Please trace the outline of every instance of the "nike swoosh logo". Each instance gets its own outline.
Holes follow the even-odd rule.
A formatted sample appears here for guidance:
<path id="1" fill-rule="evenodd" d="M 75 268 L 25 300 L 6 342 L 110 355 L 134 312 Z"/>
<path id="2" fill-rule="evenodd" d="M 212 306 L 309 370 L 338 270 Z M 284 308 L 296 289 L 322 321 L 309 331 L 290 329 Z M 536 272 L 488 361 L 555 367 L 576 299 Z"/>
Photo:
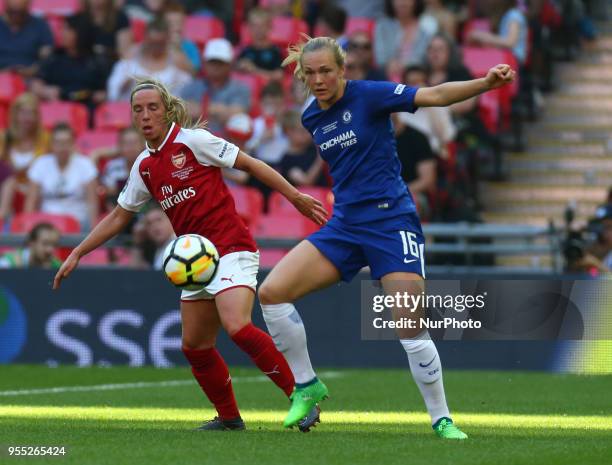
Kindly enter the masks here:
<path id="1" fill-rule="evenodd" d="M 405 258 L 404 259 L 404 263 L 407 264 L 412 263 L 417 261 L 417 259 L 413 259 L 409 260 Z"/>
<path id="2" fill-rule="evenodd" d="M 425 364 L 419 363 L 419 366 L 425 368 L 426 368 L 432 364 L 436 357 L 436 355 L 435 354 L 433 358 L 429 363 Z"/>

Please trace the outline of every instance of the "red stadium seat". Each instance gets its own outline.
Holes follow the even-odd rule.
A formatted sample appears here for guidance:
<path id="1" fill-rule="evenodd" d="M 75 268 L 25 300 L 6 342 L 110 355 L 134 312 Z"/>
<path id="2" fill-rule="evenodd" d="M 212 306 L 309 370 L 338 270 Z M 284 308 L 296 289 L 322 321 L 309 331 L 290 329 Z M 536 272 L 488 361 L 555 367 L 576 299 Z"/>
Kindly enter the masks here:
<path id="1" fill-rule="evenodd" d="M 261 269 L 271 269 L 287 254 L 288 250 L 284 249 L 261 249 L 260 252 L 259 264 Z"/>
<path id="2" fill-rule="evenodd" d="M 270 214 L 275 215 L 279 215 L 302 216 L 288 200 L 281 194 L 275 191 L 270 196 L 268 204 Z M 316 199 L 320 200 L 331 216 L 333 209 L 333 193 L 328 188 L 314 187 L 300 187 L 299 190 L 303 193 L 310 195 Z"/>
<path id="3" fill-rule="evenodd" d="M 464 62 L 467 68 L 477 77 L 485 76 L 489 69 L 498 64 L 505 63 L 511 66 L 518 74 L 519 66 L 517 61 L 511 51 L 488 47 L 483 48 L 477 47 L 464 47 L 462 51 Z M 485 93 L 480 98 L 480 106 L 485 108 L 484 113 L 494 110 L 494 104 L 488 99 L 497 98 L 499 105 L 498 109 L 500 114 L 498 120 L 504 126 L 509 126 L 512 108 L 512 100 L 517 95 L 519 90 L 518 75 L 516 80 L 510 86 L 505 86 L 492 92 Z"/>
<path id="4" fill-rule="evenodd" d="M 232 73 L 232 78 L 240 82 L 249 88 L 251 95 L 251 108 L 249 113 L 253 117 L 257 117 L 261 112 L 261 108 L 260 95 L 263 88 L 267 82 L 265 78 L 259 75 L 243 73 Z"/>
<path id="5" fill-rule="evenodd" d="M 117 130 L 132 126 L 131 115 L 131 108 L 129 102 L 119 101 L 117 102 L 107 102 L 100 105 L 96 108 L 94 116 L 94 125 L 97 130 Z"/>
<path id="6" fill-rule="evenodd" d="M 362 31 L 367 33 L 372 41 L 374 39 L 375 27 L 376 23 L 374 19 L 363 17 L 348 17 L 344 34 L 344 35 L 349 36 L 354 33 Z"/>
<path id="7" fill-rule="evenodd" d="M 41 103 L 41 110 L 43 126 L 49 130 L 57 123 L 64 122 L 71 126 L 77 136 L 84 132 L 88 127 L 89 112 L 86 106 L 80 103 L 62 102 L 45 102 Z"/>
<path id="8" fill-rule="evenodd" d="M 36 15 L 49 16 L 69 16 L 79 11 L 80 9 L 80 0 L 32 0 L 31 7 L 31 12 Z"/>
<path id="9" fill-rule="evenodd" d="M 130 18 L 130 26 L 134 42 L 137 43 L 141 43 L 144 39 L 146 33 L 147 23 L 145 20 L 138 18 Z"/>
<path id="10" fill-rule="evenodd" d="M 215 38 L 221 38 L 225 37 L 225 27 L 222 21 L 212 16 L 201 16 L 197 15 L 187 17 L 184 24 L 183 33 L 184 37 L 196 43 L 200 47 L 202 48 L 208 40 Z"/>
<path id="11" fill-rule="evenodd" d="M 76 146 L 81 153 L 88 155 L 94 150 L 102 148 L 111 148 L 116 147 L 118 140 L 118 131 L 100 130 L 88 130 L 80 135 L 77 139 Z"/>
<path id="12" fill-rule="evenodd" d="M 280 47 L 284 54 L 289 44 L 298 43 L 301 39 L 300 33 L 309 33 L 308 23 L 298 18 L 282 16 L 275 16 L 272 20 L 272 27 L 270 33 L 270 40 L 276 45 Z M 241 36 L 240 45 L 243 46 L 249 45 L 252 41 L 246 22 L 241 29 Z"/>
<path id="13" fill-rule="evenodd" d="M 271 214 L 262 216 L 255 231 L 256 237 L 267 238 L 277 238 L 300 239 L 320 229 L 314 222 L 303 216 L 291 216 L 283 214 Z"/>
<path id="14" fill-rule="evenodd" d="M 84 266 L 89 266 L 93 267 L 98 266 L 108 266 L 110 263 L 109 257 L 109 253 L 108 249 L 104 248 L 100 248 L 92 251 L 86 255 L 82 257 L 79 261 L 79 265 Z"/>
<path id="15" fill-rule="evenodd" d="M 9 113 L 8 106 L 5 104 L 1 104 L 0 102 L 0 129 L 5 129 L 8 125 L 8 111 Z"/>
<path id="16" fill-rule="evenodd" d="M 50 16 L 46 18 L 52 33 L 54 39 L 54 43 L 56 47 L 62 47 L 63 43 L 63 30 L 65 21 L 64 17 L 60 16 Z"/>
<path id="17" fill-rule="evenodd" d="M 0 72 L 0 104 L 9 104 L 18 96 L 26 90 L 26 84 L 22 77 L 11 72 Z"/>
<path id="18" fill-rule="evenodd" d="M 77 234 L 81 232 L 81 227 L 79 221 L 71 215 L 58 215 L 39 212 L 34 212 L 30 213 L 21 213 L 15 216 L 11 223 L 11 233 L 27 233 L 36 225 L 43 222 L 49 223 L 53 225 L 63 234 Z"/>
<path id="19" fill-rule="evenodd" d="M 230 192 L 233 196 L 237 212 L 247 224 L 250 228 L 254 228 L 258 224 L 260 217 L 263 212 L 263 196 L 260 191 L 252 187 L 234 186 L 230 186 Z"/>

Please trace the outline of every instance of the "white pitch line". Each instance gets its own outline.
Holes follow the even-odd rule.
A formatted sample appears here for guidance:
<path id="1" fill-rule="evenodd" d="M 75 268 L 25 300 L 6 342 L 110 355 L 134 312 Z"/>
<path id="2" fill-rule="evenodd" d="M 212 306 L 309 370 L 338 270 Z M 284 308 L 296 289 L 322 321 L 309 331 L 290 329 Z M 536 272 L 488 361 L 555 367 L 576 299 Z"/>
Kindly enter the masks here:
<path id="1" fill-rule="evenodd" d="M 169 387 L 186 386 L 195 384 L 195 380 L 167 380 L 169 381 L 124 383 L 92 385 L 86 386 L 69 386 L 48 388 L 32 389 L 12 390 L 0 391 L 0 397 L 20 396 L 46 394 L 59 394 L 71 392 L 82 392 L 105 391 L 128 389 L 137 389 L 150 388 Z M 249 376 L 247 377 L 232 377 L 232 383 L 266 382 L 270 379 L 265 376 Z M 320 376 L 324 378 L 336 378 L 344 376 L 344 373 L 333 371 L 321 372 Z"/>

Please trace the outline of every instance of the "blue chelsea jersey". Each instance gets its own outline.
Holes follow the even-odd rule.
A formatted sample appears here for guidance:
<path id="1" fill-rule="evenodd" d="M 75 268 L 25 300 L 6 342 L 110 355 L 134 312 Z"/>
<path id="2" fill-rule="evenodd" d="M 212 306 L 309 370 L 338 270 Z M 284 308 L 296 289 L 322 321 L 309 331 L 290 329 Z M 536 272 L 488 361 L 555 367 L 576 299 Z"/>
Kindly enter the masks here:
<path id="1" fill-rule="evenodd" d="M 344 95 L 327 110 L 322 110 L 315 99 L 302 114 L 302 124 L 311 133 L 322 157 L 329 165 L 335 199 L 334 216 L 349 224 L 356 224 L 376 221 L 417 211 L 413 199 L 401 177 L 401 165 L 397 155 L 396 144 L 390 117 L 393 112 L 416 112 L 414 101 L 417 88 L 391 82 L 367 81 L 347 81 Z"/>

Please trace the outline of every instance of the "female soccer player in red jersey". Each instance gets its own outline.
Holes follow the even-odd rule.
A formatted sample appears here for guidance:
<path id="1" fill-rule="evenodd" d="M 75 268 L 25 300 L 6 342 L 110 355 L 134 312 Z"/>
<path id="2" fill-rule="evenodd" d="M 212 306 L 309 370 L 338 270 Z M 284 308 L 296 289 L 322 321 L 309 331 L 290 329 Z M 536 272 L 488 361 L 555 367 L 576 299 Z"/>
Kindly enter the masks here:
<path id="1" fill-rule="evenodd" d="M 157 81 L 147 80 L 136 85 L 131 94 L 132 122 L 146 139 L 146 148 L 139 156 L 132 167 L 129 179 L 118 199 L 118 204 L 73 251 L 57 273 L 53 284 L 54 290 L 77 267 L 80 258 L 121 232 L 140 208 L 152 197 L 160 204 L 170 220 L 177 235 L 195 233 L 205 236 L 215 244 L 221 257 L 215 278 L 204 290 L 183 292 L 181 298 L 182 336 L 183 351 L 192 368 L 193 375 L 218 412 L 218 417 L 202 425 L 202 430 L 236 430 L 245 428 L 237 406 L 227 365 L 215 347 L 217 333 L 222 326 L 232 339 L 288 397 L 294 389 L 294 378 L 284 357 L 276 348 L 270 336 L 250 323 L 260 255 L 248 229 L 236 212 L 234 201 L 222 177 L 221 168 L 231 167 L 246 171 L 270 187 L 282 193 L 304 215 L 321 225 L 326 219 L 326 212 L 320 202 L 298 191 L 273 169 L 241 151 L 234 145 L 197 126 L 191 129 L 184 103 Z M 314 422 L 315 413 L 308 418 Z"/>

